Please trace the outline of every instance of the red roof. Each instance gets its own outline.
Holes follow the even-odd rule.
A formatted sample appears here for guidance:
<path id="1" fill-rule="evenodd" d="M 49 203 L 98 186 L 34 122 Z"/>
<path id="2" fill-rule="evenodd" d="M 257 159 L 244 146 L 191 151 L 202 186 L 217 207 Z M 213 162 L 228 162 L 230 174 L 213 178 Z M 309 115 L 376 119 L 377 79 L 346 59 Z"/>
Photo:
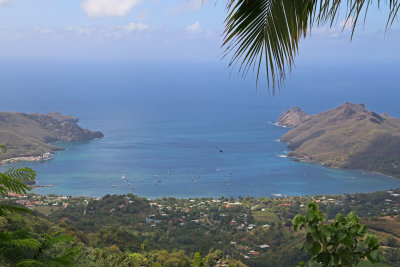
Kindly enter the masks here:
<path id="1" fill-rule="evenodd" d="M 291 203 L 280 203 L 282 204 L 278 204 L 281 206 L 291 206 Z"/>

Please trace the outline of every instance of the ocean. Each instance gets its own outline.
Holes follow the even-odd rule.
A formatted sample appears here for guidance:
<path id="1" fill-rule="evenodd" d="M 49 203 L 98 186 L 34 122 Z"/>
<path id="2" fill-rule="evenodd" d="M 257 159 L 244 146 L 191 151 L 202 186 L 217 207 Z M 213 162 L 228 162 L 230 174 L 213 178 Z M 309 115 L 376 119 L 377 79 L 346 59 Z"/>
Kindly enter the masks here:
<path id="1" fill-rule="evenodd" d="M 34 189 L 34 193 L 45 194 L 51 193 L 76 196 L 82 195 L 99 197 L 108 194 L 120 194 L 131 193 L 150 198 L 156 198 L 164 196 L 187 197 L 253 196 L 337 194 L 383 190 L 400 187 L 400 179 L 393 178 L 360 170 L 331 169 L 315 164 L 294 161 L 286 157 L 287 145 L 278 140 L 288 129 L 271 124 L 286 110 L 296 105 L 310 114 L 321 112 L 346 102 L 364 103 L 368 109 L 400 117 L 398 106 L 400 77 L 396 73 L 394 66 L 376 65 L 319 66 L 300 64 L 295 68 L 284 86 L 274 96 L 268 92 L 262 80 L 256 88 L 254 76 L 250 74 L 245 80 L 221 63 L 155 62 L 88 62 L 16 60 L 3 62 L 0 66 L 1 94 L 1 111 L 36 112 L 46 113 L 54 110 L 79 117 L 81 126 L 94 130 L 100 130 L 105 134 L 104 138 L 88 142 L 56 143 L 65 150 L 56 152 L 53 160 L 45 162 L 26 162 L 0 166 L 0 172 L 12 167 L 29 166 L 38 172 L 38 184 L 54 187 Z"/>

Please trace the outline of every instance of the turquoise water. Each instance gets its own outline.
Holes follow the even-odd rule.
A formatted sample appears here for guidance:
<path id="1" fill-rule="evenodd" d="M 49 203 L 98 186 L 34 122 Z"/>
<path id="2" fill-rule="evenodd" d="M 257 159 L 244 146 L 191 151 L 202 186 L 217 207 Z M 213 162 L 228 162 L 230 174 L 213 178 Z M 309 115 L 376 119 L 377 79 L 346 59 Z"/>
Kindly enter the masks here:
<path id="1" fill-rule="evenodd" d="M 53 160 L 41 163 L 19 163 L 14 165 L 0 166 L 0 171 L 15 166 L 29 166 L 37 171 L 39 185 L 52 184 L 52 188 L 35 189 L 36 193 L 46 194 L 81 195 L 102 196 L 106 194 L 132 193 L 151 198 L 165 196 L 188 197 L 250 196 L 334 194 L 357 192 L 368 192 L 400 187 L 400 180 L 359 170 L 343 170 L 326 168 L 316 164 L 293 161 L 286 157 L 286 144 L 276 141 L 288 130 L 268 123 L 274 120 L 284 111 L 293 106 L 300 106 L 310 113 L 318 112 L 331 108 L 346 101 L 363 102 L 370 108 L 379 112 L 387 111 L 390 115 L 400 116 L 395 100 L 399 95 L 395 82 L 386 84 L 387 93 L 376 92 L 375 87 L 376 74 L 367 75 L 370 79 L 353 81 L 358 78 L 344 76 L 345 81 L 329 81 L 329 77 L 322 74 L 311 85 L 308 81 L 312 75 L 305 66 L 290 80 L 284 90 L 275 97 L 255 90 L 253 83 L 227 77 L 224 70 L 202 66 L 173 69 L 169 67 L 155 66 L 140 67 L 120 64 L 110 66 L 98 65 L 75 65 L 67 66 L 54 63 L 41 65 L 19 65 L 15 62 L 14 68 L 1 70 L 0 78 L 4 81 L 2 109 L 11 111 L 46 112 L 54 110 L 79 116 L 82 126 L 95 130 L 100 130 L 105 134 L 104 138 L 88 142 L 56 143 L 66 150 L 56 152 Z M 391 75 L 386 71 L 378 75 Z M 364 78 L 366 73 L 359 73 Z"/>

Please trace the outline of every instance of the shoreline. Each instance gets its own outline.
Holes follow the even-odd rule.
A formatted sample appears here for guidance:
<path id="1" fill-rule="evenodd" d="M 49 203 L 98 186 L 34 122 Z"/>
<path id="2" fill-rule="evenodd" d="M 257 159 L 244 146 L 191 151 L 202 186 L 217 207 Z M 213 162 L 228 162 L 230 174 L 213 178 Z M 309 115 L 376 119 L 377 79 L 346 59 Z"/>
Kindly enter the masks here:
<path id="1" fill-rule="evenodd" d="M 326 165 L 322 162 L 316 161 L 312 161 L 305 159 L 307 158 L 302 158 L 294 156 L 289 156 L 287 153 L 285 158 L 287 158 L 297 162 L 303 162 L 312 164 L 316 164 L 326 168 L 344 170 L 350 170 L 367 172 L 384 176 L 390 178 L 399 180 L 400 178 L 389 174 L 383 173 L 378 171 L 361 169 L 343 168 L 344 167 L 328 166 Z"/>
<path id="2" fill-rule="evenodd" d="M 0 163 L 0 165 L 10 164 L 14 163 L 23 162 L 39 162 L 46 161 L 52 159 L 52 156 L 49 158 L 42 155 L 38 156 L 29 156 L 15 157 L 1 160 Z"/>
<path id="3" fill-rule="evenodd" d="M 179 197 L 172 195 L 167 195 L 155 197 L 149 197 L 135 193 L 106 194 L 101 196 L 95 195 L 68 195 L 52 193 L 45 194 L 41 194 L 37 192 L 31 191 L 24 195 L 25 196 L 29 195 L 46 196 L 50 195 L 55 197 L 78 198 L 80 197 L 96 199 L 101 199 L 107 195 L 118 196 L 125 196 L 131 194 L 149 200 L 157 200 L 165 198 L 186 199 L 190 200 L 191 199 L 209 199 L 218 200 L 222 198 L 222 197 L 227 198 L 239 199 L 239 197 L 227 196 L 219 195 L 221 196 L 215 196 L 193 197 L 188 196 L 186 197 Z M 316 194 L 312 195 L 307 194 L 303 195 L 291 195 L 272 193 L 268 195 L 261 196 L 265 198 L 278 199 L 284 199 L 303 198 L 310 197 L 312 198 L 320 196 L 340 196 L 360 194 L 370 194 L 380 192 L 386 192 L 396 190 L 400 190 L 400 186 L 395 188 L 390 188 L 381 190 L 371 191 L 360 191 L 349 193 Z M 36 186 L 36 188 L 41 187 L 53 187 L 53 185 L 44 185 L 40 186 Z M 248 196 L 242 196 L 242 198 L 250 197 L 251 198 L 259 198 L 256 196 L 246 195 Z"/>

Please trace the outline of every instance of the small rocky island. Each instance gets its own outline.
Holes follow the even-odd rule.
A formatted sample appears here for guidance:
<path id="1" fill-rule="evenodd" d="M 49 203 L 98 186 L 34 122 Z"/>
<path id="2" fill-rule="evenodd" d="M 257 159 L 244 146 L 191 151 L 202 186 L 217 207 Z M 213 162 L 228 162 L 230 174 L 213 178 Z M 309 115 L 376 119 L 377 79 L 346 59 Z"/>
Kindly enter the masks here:
<path id="1" fill-rule="evenodd" d="M 296 108 L 285 112 L 282 124 L 286 126 L 295 127 L 285 134 L 281 139 L 282 142 L 289 142 L 288 148 L 291 150 L 288 154 L 289 157 L 320 163 L 326 166 L 343 168 L 360 169 L 379 172 L 388 175 L 400 177 L 400 120 L 392 117 L 385 113 L 380 114 L 367 110 L 364 104 L 345 103 L 336 108 L 309 117 L 305 117 L 302 111 Z M 301 116 L 307 119 L 300 120 Z"/>
<path id="2" fill-rule="evenodd" d="M 57 112 L 51 112 L 47 114 L 31 114 L 11 112 L 0 112 L 0 144 L 7 146 L 5 153 L 0 153 L 0 160 L 25 157 L 38 157 L 42 156 L 47 152 L 58 150 L 62 150 L 62 148 L 49 144 L 58 141 L 64 141 L 68 142 L 75 141 L 88 141 L 105 136 L 99 131 L 92 131 L 82 128 L 77 124 L 78 118 L 71 116 L 67 116 Z"/>
<path id="3" fill-rule="evenodd" d="M 276 125 L 281 126 L 293 128 L 298 126 L 302 123 L 303 123 L 311 117 L 305 112 L 298 107 L 294 107 L 282 114 L 279 118 Z"/>

